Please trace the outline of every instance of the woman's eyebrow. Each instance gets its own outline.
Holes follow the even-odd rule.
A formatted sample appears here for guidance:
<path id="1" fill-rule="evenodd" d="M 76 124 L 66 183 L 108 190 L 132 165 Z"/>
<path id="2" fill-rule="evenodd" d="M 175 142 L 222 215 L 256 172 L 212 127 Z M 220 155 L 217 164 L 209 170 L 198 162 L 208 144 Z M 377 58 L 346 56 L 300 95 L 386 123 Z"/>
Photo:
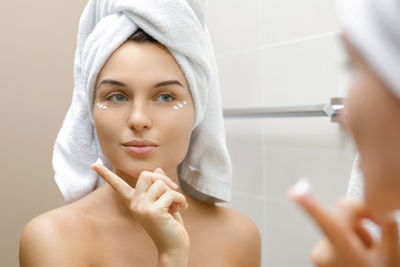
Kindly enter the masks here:
<path id="1" fill-rule="evenodd" d="M 125 87 L 127 86 L 123 83 L 115 80 L 111 80 L 107 79 L 106 80 L 102 80 L 99 84 L 97 88 L 97 89 L 100 88 L 101 85 L 106 84 L 116 85 Z"/>
<path id="2" fill-rule="evenodd" d="M 127 86 L 123 83 L 115 80 L 105 79 L 107 80 L 102 80 L 99 84 L 97 88 L 100 88 L 101 85 L 106 84 L 116 85 L 125 87 Z M 160 82 L 153 86 L 156 87 L 160 87 L 174 84 L 179 85 L 179 86 L 184 87 L 179 81 L 175 80 L 165 80 L 167 81 Z"/>
<path id="3" fill-rule="evenodd" d="M 161 87 L 163 86 L 175 84 L 180 86 L 183 87 L 184 87 L 179 81 L 175 80 L 168 80 L 161 82 L 157 83 L 154 87 Z"/>

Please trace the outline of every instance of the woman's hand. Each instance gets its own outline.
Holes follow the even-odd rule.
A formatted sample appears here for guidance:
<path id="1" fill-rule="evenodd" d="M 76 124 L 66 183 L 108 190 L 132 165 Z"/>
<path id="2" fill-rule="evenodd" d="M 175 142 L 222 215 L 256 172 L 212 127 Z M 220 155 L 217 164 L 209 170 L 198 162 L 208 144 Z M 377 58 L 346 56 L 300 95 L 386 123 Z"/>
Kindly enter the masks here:
<path id="1" fill-rule="evenodd" d="M 92 169 L 96 171 L 105 181 L 113 187 L 116 192 L 120 195 L 127 206 L 131 214 L 140 222 L 152 239 L 158 250 L 159 262 L 159 266 L 187 266 L 190 241 L 188 234 L 184 227 L 179 211 L 188 207 L 185 197 L 180 193 L 174 190 L 179 187 L 169 178 L 165 174 L 159 167 L 153 172 L 143 171 L 138 178 L 135 189 L 128 185 L 124 180 L 102 165 L 92 165 Z"/>
<path id="2" fill-rule="evenodd" d="M 400 267 L 400 255 L 397 224 L 394 215 L 373 215 L 364 204 L 348 200 L 341 201 L 340 205 L 335 213 L 329 213 L 322 208 L 311 196 L 306 194 L 301 195 L 291 192 L 290 197 L 296 202 L 301 205 L 319 226 L 325 235 L 325 239 L 319 242 L 313 249 L 311 256 L 314 263 L 320 267 Z M 364 219 L 369 219 L 373 221 L 381 228 L 382 234 L 382 240 L 377 240 L 373 239 L 362 223 Z"/>

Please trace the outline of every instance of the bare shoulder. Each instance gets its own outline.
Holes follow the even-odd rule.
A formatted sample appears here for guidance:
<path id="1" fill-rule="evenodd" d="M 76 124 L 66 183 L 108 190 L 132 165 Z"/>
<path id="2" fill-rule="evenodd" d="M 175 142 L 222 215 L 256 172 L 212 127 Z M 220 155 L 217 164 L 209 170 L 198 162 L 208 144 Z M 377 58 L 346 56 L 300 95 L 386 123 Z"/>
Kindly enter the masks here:
<path id="1" fill-rule="evenodd" d="M 80 234 L 79 229 L 82 227 L 77 227 L 79 219 L 69 207 L 62 207 L 57 209 L 47 212 L 34 218 L 26 224 L 23 230 L 20 241 L 20 266 L 24 267 L 29 266 L 87 266 L 83 261 L 84 257 L 80 255 L 80 246 L 75 237 Z"/>
<path id="2" fill-rule="evenodd" d="M 229 246 L 228 250 L 231 255 L 228 255 L 234 259 L 235 259 L 235 265 L 240 266 L 251 266 L 253 267 L 260 266 L 261 262 L 261 239 L 259 230 L 254 221 L 244 214 L 229 208 L 220 206 L 216 206 L 218 216 L 219 226 L 218 228 L 221 234 L 225 244 Z"/>
<path id="3" fill-rule="evenodd" d="M 247 230 L 255 232 L 253 233 L 258 233 L 258 229 L 256 225 L 252 219 L 251 219 L 246 215 L 240 212 L 227 207 L 221 206 L 216 206 L 216 207 L 218 214 L 219 219 L 224 221 L 228 221 L 231 222 L 227 225 L 231 226 L 227 228 L 233 228 L 230 230 Z"/>

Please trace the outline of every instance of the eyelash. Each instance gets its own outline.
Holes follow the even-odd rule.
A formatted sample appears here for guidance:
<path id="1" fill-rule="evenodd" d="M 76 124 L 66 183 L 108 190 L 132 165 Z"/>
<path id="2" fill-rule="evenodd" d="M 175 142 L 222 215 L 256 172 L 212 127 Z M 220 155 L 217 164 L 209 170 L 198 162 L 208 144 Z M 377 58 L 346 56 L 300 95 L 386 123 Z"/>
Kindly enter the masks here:
<path id="1" fill-rule="evenodd" d="M 120 93 L 116 93 L 114 94 L 113 94 L 107 97 L 106 100 L 109 100 L 116 103 L 123 102 L 125 102 L 126 101 L 127 97 Z M 112 100 L 113 97 L 117 97 L 115 96 L 123 96 L 125 100 L 125 101 L 116 101 Z"/>
<path id="2" fill-rule="evenodd" d="M 158 99 L 158 98 L 163 96 L 167 96 L 171 97 L 171 101 L 167 102 L 162 102 L 164 103 L 168 103 L 173 101 L 177 98 L 173 97 L 175 96 L 169 93 L 164 93 L 159 95 L 158 95 L 156 99 Z"/>
<path id="3" fill-rule="evenodd" d="M 116 103 L 125 102 L 127 99 L 128 98 L 121 93 L 116 93 L 114 94 L 113 94 L 107 97 L 106 100 L 112 101 L 112 102 Z M 168 96 L 172 99 L 169 102 L 159 101 L 163 103 L 168 103 L 173 101 L 176 100 L 176 97 L 173 95 L 169 93 L 163 93 L 159 95 L 158 95 L 156 99 L 158 99 L 160 97 L 164 96 Z M 115 96 L 122 96 L 124 97 L 124 101 L 118 101 L 112 100 L 113 97 L 117 97 Z"/>

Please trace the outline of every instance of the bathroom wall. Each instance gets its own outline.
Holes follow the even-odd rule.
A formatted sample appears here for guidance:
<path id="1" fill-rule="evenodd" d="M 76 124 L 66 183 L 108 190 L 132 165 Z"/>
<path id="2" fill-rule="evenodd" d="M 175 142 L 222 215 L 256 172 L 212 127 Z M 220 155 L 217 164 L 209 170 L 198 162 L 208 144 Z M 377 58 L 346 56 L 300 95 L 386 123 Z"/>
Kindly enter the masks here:
<path id="1" fill-rule="evenodd" d="M 0 190 L 0 266 L 18 266 L 18 243 L 23 226 L 32 218 L 48 210 L 61 206 L 64 202 L 52 177 L 51 158 L 52 146 L 71 99 L 73 84 L 73 61 L 78 20 L 86 1 L 56 1 L 4 0 L 0 9 L 1 55 L 0 73 L 2 100 L 0 106 L 0 148 L 2 184 Z M 331 97 L 343 95 L 341 85 L 343 54 L 339 42 L 338 25 L 334 0 L 209 0 L 208 15 L 210 32 L 214 42 L 220 72 L 223 103 L 223 107 L 243 107 L 272 106 L 328 103 Z M 294 205 L 286 200 L 285 193 L 287 186 L 295 182 L 299 176 L 308 176 L 313 184 L 316 195 L 326 207 L 332 208 L 337 197 L 344 194 L 354 153 L 350 142 L 339 126 L 325 118 L 299 118 L 295 119 L 226 119 L 227 140 L 234 167 L 233 201 L 228 205 L 249 215 L 257 224 L 263 236 L 263 267 L 311 266 L 308 259 L 308 251 L 319 235 L 310 222 Z"/>
<path id="2" fill-rule="evenodd" d="M 209 30 L 213 40 L 220 74 L 223 108 L 292 106 L 299 105 L 328 104 L 331 97 L 339 97 L 345 95 L 345 58 L 340 39 L 340 25 L 338 19 L 335 0 L 219 0 L 209 1 L 208 14 Z M 240 210 L 255 221 L 260 230 L 262 238 L 262 267 L 312 266 L 309 256 L 310 249 L 320 237 L 319 231 L 303 212 L 286 198 L 286 189 L 302 176 L 310 178 L 316 198 L 328 209 L 333 209 L 338 198 L 346 194 L 346 188 L 354 157 L 354 148 L 345 131 L 336 123 L 331 122 L 327 117 L 302 118 L 225 119 L 227 141 L 233 164 L 233 200 L 227 206 Z"/>
<path id="3" fill-rule="evenodd" d="M 73 60 L 76 41 L 76 34 L 79 18 L 86 1 L 59 1 L 43 0 L 39 1 L 23 0 L 18 1 L 4 0 L 0 9 L 0 59 L 1 102 L 0 107 L 0 159 L 1 173 L 0 200 L 0 266 L 9 267 L 18 266 L 18 252 L 19 238 L 24 225 L 32 218 L 51 209 L 62 206 L 64 202 L 52 177 L 51 157 L 53 144 L 71 100 L 73 84 Z"/>

